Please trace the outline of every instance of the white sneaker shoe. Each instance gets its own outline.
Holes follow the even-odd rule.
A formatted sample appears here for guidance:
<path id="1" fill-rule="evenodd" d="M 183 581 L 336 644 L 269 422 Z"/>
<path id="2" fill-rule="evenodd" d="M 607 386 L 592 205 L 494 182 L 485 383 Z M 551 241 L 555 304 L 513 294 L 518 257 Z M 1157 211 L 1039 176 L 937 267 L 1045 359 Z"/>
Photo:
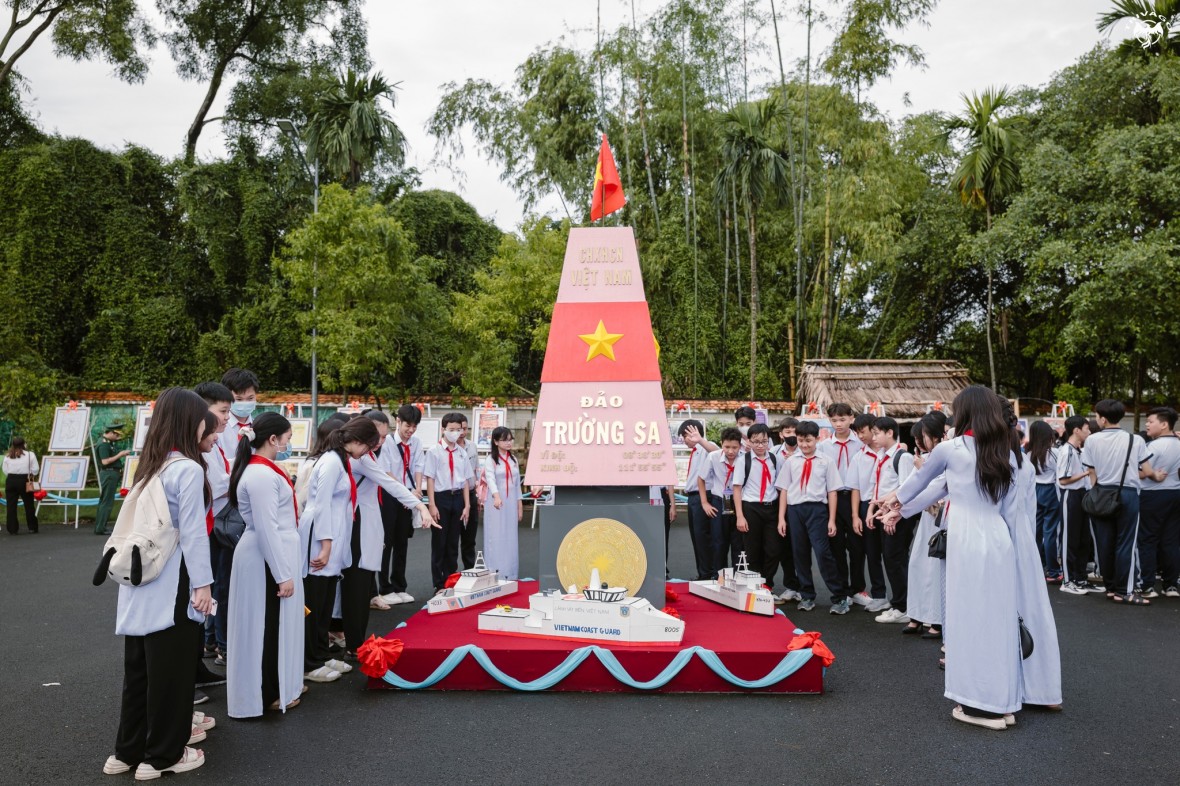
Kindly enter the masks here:
<path id="1" fill-rule="evenodd" d="M 159 779 L 164 773 L 177 773 L 189 771 L 201 767 L 205 762 L 203 751 L 186 746 L 180 760 L 171 766 L 158 770 L 145 762 L 139 764 L 135 774 L 135 780 L 140 781 Z"/>
<path id="2" fill-rule="evenodd" d="M 801 594 L 797 591 L 789 589 L 785 589 L 779 596 L 783 601 L 798 601 L 802 600 Z"/>
<path id="3" fill-rule="evenodd" d="M 411 603 L 415 601 L 415 598 L 407 592 L 401 592 L 397 593 L 400 598 L 402 603 Z"/>
<path id="4" fill-rule="evenodd" d="M 891 605 L 887 599 L 872 599 L 865 607 L 866 612 L 875 613 L 879 613 L 891 608 Z"/>
<path id="5" fill-rule="evenodd" d="M 325 662 L 325 667 L 340 674 L 345 674 L 353 671 L 353 666 L 341 660 L 332 659 Z"/>
<path id="6" fill-rule="evenodd" d="M 118 759 L 116 755 L 110 755 L 106 761 L 103 768 L 103 773 L 109 775 L 115 775 L 125 773 L 131 770 L 131 766 Z"/>
<path id="7" fill-rule="evenodd" d="M 909 623 L 910 619 L 906 613 L 896 609 L 891 608 L 875 617 L 875 621 L 881 623 Z"/>
<path id="8" fill-rule="evenodd" d="M 305 673 L 304 677 L 309 681 L 323 683 L 333 682 L 341 677 L 341 673 L 333 669 L 327 665 L 325 665 Z"/>
<path id="9" fill-rule="evenodd" d="M 867 592 L 863 591 L 856 594 L 851 597 L 852 602 L 858 605 L 867 607 L 874 601 Z"/>
<path id="10" fill-rule="evenodd" d="M 404 602 L 399 593 L 396 592 L 393 592 L 380 596 L 387 604 L 392 605 L 400 604 Z"/>

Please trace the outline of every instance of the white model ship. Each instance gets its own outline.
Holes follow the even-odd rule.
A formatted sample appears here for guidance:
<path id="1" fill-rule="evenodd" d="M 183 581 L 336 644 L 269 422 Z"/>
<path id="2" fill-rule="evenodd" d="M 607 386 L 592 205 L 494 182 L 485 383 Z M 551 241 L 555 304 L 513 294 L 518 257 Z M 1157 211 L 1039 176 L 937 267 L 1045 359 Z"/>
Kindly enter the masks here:
<path id="1" fill-rule="evenodd" d="M 518 590 L 518 583 L 514 580 L 500 580 L 497 572 L 486 567 L 482 551 L 479 551 L 473 568 L 461 572 L 459 579 L 453 588 L 447 589 L 428 600 L 427 607 L 428 613 L 433 614 L 460 610 L 489 601 L 495 598 L 512 594 Z"/>
<path id="2" fill-rule="evenodd" d="M 717 580 L 689 581 L 690 593 L 738 610 L 758 614 L 773 615 L 775 610 L 773 594 L 764 586 L 764 579 L 762 575 L 749 569 L 745 552 L 740 552 L 737 568 L 725 568 L 721 570 Z"/>
<path id="3" fill-rule="evenodd" d="M 682 640 L 685 626 L 683 621 L 655 608 L 645 598 L 627 597 L 625 588 L 609 587 L 601 581 L 596 567 L 591 574 L 590 584 L 580 593 L 572 585 L 568 594 L 556 589 L 530 595 L 528 610 L 502 606 L 480 613 L 478 627 L 481 633 L 624 645 L 678 645 Z"/>

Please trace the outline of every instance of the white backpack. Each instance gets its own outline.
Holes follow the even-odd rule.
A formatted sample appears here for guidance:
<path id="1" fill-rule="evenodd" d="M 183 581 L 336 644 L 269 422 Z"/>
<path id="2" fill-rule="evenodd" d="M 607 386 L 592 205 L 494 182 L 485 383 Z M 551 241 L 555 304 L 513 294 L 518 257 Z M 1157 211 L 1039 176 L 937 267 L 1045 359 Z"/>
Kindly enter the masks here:
<path id="1" fill-rule="evenodd" d="M 103 548 L 103 555 L 92 581 L 99 586 L 108 576 L 121 585 L 141 586 L 157 579 L 179 544 L 179 533 L 173 522 L 161 477 L 164 471 L 175 462 L 188 460 L 180 456 L 167 460 L 161 470 L 148 481 L 135 484 L 124 500 L 111 535 Z"/>

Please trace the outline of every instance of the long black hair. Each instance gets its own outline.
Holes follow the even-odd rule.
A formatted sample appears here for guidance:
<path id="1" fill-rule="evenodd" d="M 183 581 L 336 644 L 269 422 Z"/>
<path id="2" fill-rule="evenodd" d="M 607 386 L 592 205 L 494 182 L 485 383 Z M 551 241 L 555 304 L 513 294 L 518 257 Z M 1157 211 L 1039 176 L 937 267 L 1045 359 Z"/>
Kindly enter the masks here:
<path id="1" fill-rule="evenodd" d="M 1030 424 L 1027 454 L 1038 473 L 1044 471 L 1049 452 L 1057 440 L 1057 436 L 1053 428 L 1043 421 L 1038 421 Z"/>
<path id="2" fill-rule="evenodd" d="M 1023 433 L 1019 427 L 1019 421 L 1012 402 L 1006 398 L 997 395 L 1009 429 L 1010 450 L 1013 455 L 1017 468 L 1021 468 L 1024 462 Z"/>
<path id="3" fill-rule="evenodd" d="M 513 432 L 508 428 L 504 426 L 498 426 L 491 432 L 491 438 L 492 446 L 491 453 L 494 463 L 497 464 L 500 462 L 499 448 L 495 445 L 497 441 L 513 437 Z"/>
<path id="4" fill-rule="evenodd" d="M 320 423 L 316 432 L 315 442 L 309 455 L 308 458 L 313 461 L 319 458 L 322 454 L 328 450 L 328 436 L 346 422 L 345 420 L 329 417 Z"/>
<path id="5" fill-rule="evenodd" d="M 978 487 L 997 504 L 1003 499 L 1013 481 L 1013 471 L 1011 465 L 1011 441 L 1012 431 L 1004 414 L 1001 398 L 987 388 L 979 385 L 972 385 L 960 392 L 953 403 L 956 427 L 960 434 L 971 431 L 975 441 L 976 453 L 976 478 Z"/>
<path id="6" fill-rule="evenodd" d="M 146 482 L 158 474 L 163 468 L 171 451 L 175 450 L 204 468 L 197 433 L 208 412 L 208 406 L 198 394 L 184 388 L 174 387 L 161 391 L 152 410 L 150 425 L 134 478 L 134 483 Z M 204 483 L 204 498 L 206 506 L 210 505 L 212 497 L 206 476 Z"/>
<path id="7" fill-rule="evenodd" d="M 924 442 L 928 441 L 935 445 L 942 441 L 945 435 L 945 416 L 940 413 L 941 417 L 935 417 L 935 413 L 931 412 L 926 415 L 916 422 L 911 429 L 911 435 L 915 441 L 915 446 L 922 452 L 927 452 Z"/>
<path id="8" fill-rule="evenodd" d="M 229 504 L 238 507 L 238 485 L 251 458 L 254 450 L 265 444 L 271 436 L 281 436 L 291 430 L 291 425 L 287 418 L 275 412 L 265 412 L 255 418 L 252 425 L 254 440 L 239 439 L 230 478 L 229 491 Z"/>

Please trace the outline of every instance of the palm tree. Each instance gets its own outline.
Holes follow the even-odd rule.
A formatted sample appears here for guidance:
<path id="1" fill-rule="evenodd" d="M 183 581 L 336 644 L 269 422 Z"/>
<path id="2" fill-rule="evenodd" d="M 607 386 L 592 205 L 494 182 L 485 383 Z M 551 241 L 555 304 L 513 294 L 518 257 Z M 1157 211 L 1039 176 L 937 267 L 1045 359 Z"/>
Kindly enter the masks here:
<path id="1" fill-rule="evenodd" d="M 395 102 L 394 91 L 398 85 L 387 82 L 380 72 L 365 77 L 349 69 L 332 88 L 318 99 L 308 125 L 307 142 L 309 157 L 320 162 L 335 178 L 352 187 L 360 183 L 362 170 L 372 165 L 379 156 L 383 156 L 399 167 L 404 161 L 405 137 L 379 100 L 387 99 L 391 109 Z"/>
<path id="2" fill-rule="evenodd" d="M 1017 115 L 1006 115 L 1002 112 L 1013 102 L 1007 88 L 988 88 L 981 94 L 963 95 L 964 109 L 963 114 L 944 118 L 943 127 L 946 138 L 962 133 L 966 138 L 966 147 L 961 161 L 953 177 L 953 186 L 965 206 L 984 211 L 986 216 L 986 229 L 990 231 L 994 214 L 1005 198 L 1019 188 L 1019 171 L 1015 152 L 1022 140 L 1020 128 L 1025 119 Z M 992 336 L 993 308 L 993 266 L 989 260 L 987 267 L 986 337 L 992 390 L 996 390 L 996 375 Z"/>
<path id="3" fill-rule="evenodd" d="M 750 270 L 750 397 L 755 395 L 759 294 L 757 268 L 756 223 L 757 209 L 769 198 L 777 198 L 788 186 L 788 160 L 779 152 L 773 133 L 783 116 L 783 110 L 777 98 L 773 96 L 762 101 L 739 104 L 722 116 L 720 123 L 722 166 L 715 178 L 714 193 L 721 202 L 735 188 L 746 212 Z"/>
<path id="4" fill-rule="evenodd" d="M 1100 32 L 1111 33 L 1117 26 L 1126 25 L 1126 31 L 1132 34 L 1119 44 L 1118 49 L 1121 53 L 1180 54 L 1180 0 L 1115 0 L 1112 9 L 1099 15 L 1097 27 Z"/>

